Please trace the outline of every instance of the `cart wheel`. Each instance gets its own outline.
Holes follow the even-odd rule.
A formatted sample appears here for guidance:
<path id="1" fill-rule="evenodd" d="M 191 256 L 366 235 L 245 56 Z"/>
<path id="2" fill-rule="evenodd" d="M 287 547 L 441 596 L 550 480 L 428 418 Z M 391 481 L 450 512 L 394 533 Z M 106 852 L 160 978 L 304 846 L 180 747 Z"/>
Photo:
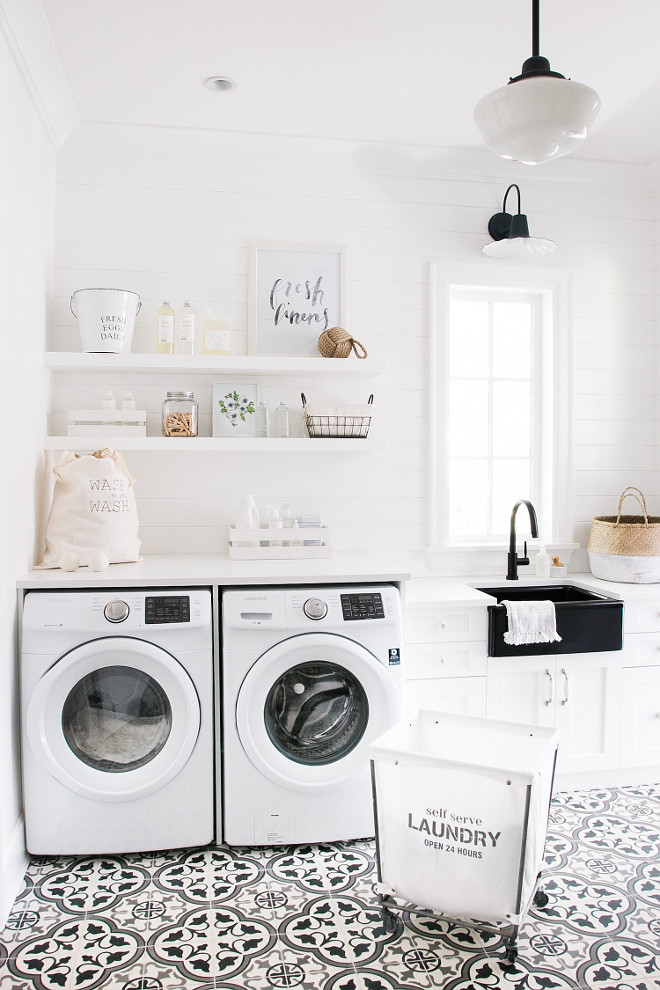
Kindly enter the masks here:
<path id="1" fill-rule="evenodd" d="M 396 917 L 394 913 L 386 907 L 381 908 L 381 918 L 383 926 L 386 932 L 391 933 L 395 931 L 396 927 Z"/>
<path id="2" fill-rule="evenodd" d="M 543 889 L 539 888 L 535 892 L 533 900 L 535 905 L 540 908 L 545 907 L 549 901 L 549 897 Z"/>
<path id="3" fill-rule="evenodd" d="M 505 964 L 511 966 L 515 965 L 518 954 L 518 949 L 514 940 L 507 940 L 505 943 Z"/>

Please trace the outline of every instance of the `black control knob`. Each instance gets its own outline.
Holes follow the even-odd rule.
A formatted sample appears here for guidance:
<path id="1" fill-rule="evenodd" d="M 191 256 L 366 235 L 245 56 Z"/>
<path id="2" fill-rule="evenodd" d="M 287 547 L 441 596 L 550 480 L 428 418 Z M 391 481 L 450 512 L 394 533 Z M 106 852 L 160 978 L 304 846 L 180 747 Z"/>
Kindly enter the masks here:
<path id="1" fill-rule="evenodd" d="M 128 604 L 118 598 L 107 603 L 104 609 L 105 618 L 112 623 L 118 623 L 122 622 L 128 617 L 130 610 Z"/>
<path id="2" fill-rule="evenodd" d="M 309 618 L 315 620 L 319 620 L 323 618 L 327 615 L 328 609 L 326 602 L 319 598 L 310 598 L 304 603 L 303 608 L 304 614 Z"/>

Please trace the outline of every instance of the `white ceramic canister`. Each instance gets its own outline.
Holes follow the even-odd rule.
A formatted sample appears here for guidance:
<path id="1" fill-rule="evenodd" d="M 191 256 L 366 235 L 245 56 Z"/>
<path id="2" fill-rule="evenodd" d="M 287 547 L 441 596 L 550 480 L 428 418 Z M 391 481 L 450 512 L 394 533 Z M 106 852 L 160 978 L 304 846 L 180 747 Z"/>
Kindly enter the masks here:
<path id="1" fill-rule="evenodd" d="M 83 351 L 97 353 L 120 353 L 130 351 L 132 342 L 135 320 L 141 306 L 139 294 L 130 290 L 106 288 L 88 288 L 76 290 L 71 296 L 70 307 L 73 314 L 78 320 Z"/>

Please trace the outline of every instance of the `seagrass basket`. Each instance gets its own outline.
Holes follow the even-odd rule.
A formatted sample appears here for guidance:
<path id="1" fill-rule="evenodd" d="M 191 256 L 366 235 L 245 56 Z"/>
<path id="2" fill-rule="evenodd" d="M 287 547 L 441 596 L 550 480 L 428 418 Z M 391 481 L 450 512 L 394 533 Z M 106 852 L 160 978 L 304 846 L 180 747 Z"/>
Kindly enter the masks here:
<path id="1" fill-rule="evenodd" d="M 594 575 L 603 579 L 628 583 L 651 583 L 660 582 L 660 517 L 648 515 L 644 494 L 637 488 L 629 485 L 620 495 L 617 516 L 597 516 L 592 521 L 588 548 L 591 570 Z M 643 515 L 622 515 L 623 500 L 630 496 L 637 500 L 642 510 Z"/>

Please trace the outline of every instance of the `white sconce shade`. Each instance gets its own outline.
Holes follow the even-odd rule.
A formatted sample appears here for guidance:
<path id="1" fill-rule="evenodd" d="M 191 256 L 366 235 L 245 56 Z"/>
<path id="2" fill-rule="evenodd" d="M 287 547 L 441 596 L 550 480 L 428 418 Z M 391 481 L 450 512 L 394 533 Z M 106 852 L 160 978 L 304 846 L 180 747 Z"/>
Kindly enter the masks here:
<path id="1" fill-rule="evenodd" d="M 531 76 L 499 88 L 480 100 L 474 111 L 474 119 L 486 144 L 496 155 L 526 164 L 540 164 L 571 153 L 582 144 L 600 109 L 600 100 L 597 93 L 586 85 L 566 79 L 549 76 Z"/>

